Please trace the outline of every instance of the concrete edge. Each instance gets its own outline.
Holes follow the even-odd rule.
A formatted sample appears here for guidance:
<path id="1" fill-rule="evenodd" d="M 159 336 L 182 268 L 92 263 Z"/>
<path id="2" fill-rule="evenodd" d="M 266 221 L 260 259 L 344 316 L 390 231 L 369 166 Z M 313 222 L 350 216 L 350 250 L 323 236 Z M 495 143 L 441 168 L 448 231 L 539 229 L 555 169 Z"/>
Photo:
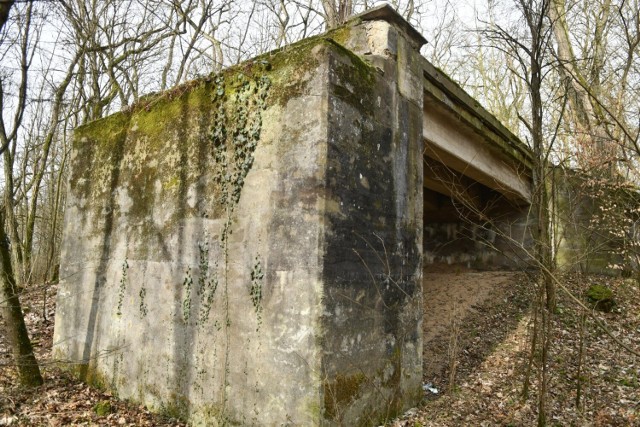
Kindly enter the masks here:
<path id="1" fill-rule="evenodd" d="M 427 43 L 427 39 L 407 21 L 389 4 L 385 4 L 372 8 L 351 17 L 348 22 L 356 20 L 366 21 L 381 20 L 394 24 L 406 33 L 409 38 L 415 45 L 418 50 Z"/>
<path id="2" fill-rule="evenodd" d="M 477 118 L 502 139 L 512 148 L 518 152 L 527 160 L 532 161 L 532 152 L 519 138 L 508 129 L 493 115 L 489 112 L 476 100 L 472 97 L 448 76 L 431 64 L 426 58 L 421 57 L 424 78 L 441 90 L 458 105 L 469 113 Z"/>

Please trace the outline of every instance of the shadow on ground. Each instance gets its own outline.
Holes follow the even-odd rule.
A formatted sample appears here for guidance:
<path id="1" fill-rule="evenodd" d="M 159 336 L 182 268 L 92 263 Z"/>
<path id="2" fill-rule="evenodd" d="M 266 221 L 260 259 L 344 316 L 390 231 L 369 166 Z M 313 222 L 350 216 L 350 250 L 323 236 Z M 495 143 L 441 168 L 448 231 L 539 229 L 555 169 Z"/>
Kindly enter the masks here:
<path id="1" fill-rule="evenodd" d="M 527 276 L 522 273 L 503 271 L 477 271 L 455 266 L 431 265 L 425 267 L 423 284 L 424 296 L 424 383 L 432 385 L 439 393 L 426 392 L 426 399 L 431 400 L 438 399 L 450 386 L 452 368 L 456 370 L 453 379 L 454 386 L 465 382 L 467 378 L 517 326 L 519 321 L 528 311 L 531 299 L 532 287 Z"/>

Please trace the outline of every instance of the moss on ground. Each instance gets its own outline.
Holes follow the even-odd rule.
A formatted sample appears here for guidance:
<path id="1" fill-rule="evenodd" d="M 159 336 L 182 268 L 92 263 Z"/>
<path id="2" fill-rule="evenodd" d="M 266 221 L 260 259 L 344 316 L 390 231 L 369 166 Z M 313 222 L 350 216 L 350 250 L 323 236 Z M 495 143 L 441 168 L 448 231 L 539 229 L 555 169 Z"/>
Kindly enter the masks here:
<path id="1" fill-rule="evenodd" d="M 587 291 L 586 296 L 596 309 L 607 312 L 610 312 L 616 304 L 613 296 L 613 291 L 608 287 L 604 285 L 600 284 L 594 284 L 589 287 Z"/>

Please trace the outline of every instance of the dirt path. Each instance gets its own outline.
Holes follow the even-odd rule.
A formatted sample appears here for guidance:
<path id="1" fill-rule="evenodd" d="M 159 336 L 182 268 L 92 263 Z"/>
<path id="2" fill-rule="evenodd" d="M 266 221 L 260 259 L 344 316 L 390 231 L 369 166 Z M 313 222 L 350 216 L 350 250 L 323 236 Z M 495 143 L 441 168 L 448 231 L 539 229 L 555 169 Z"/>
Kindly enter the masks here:
<path id="1" fill-rule="evenodd" d="M 539 364 L 533 363 L 527 398 L 522 393 L 531 342 L 531 317 L 529 302 L 533 300 L 534 289 L 526 275 L 498 272 L 448 271 L 429 271 L 425 275 L 425 383 L 431 382 L 438 394 L 426 390 L 423 402 L 400 417 L 387 423 L 391 427 L 526 426 L 536 426 L 538 402 L 537 378 Z M 545 399 L 550 425 L 606 427 L 615 426 L 640 426 L 640 359 L 622 349 L 600 329 L 590 317 L 582 317 L 584 313 L 565 293 L 559 293 L 557 311 L 554 315 L 548 379 L 549 391 Z M 612 313 L 592 312 L 611 332 L 637 351 L 640 337 L 640 280 L 568 273 L 557 276 L 576 298 L 585 298 L 586 289 L 595 284 L 608 286 L 615 296 L 617 305 Z M 456 374 L 453 378 L 453 388 L 449 386 L 451 336 L 457 336 Z M 452 335 L 451 318 L 458 319 L 459 330 Z M 584 344 L 584 353 L 579 352 Z"/>
<path id="2" fill-rule="evenodd" d="M 481 358 L 495 344 L 495 340 L 503 337 L 508 332 L 509 324 L 503 324 L 503 333 L 495 329 L 500 326 L 491 321 L 494 311 L 508 311 L 510 317 L 517 314 L 525 307 L 513 302 L 517 273 L 504 271 L 486 272 L 437 265 L 426 267 L 424 274 L 423 288 L 424 296 L 424 380 L 441 389 L 448 384 L 448 374 L 451 368 L 452 354 L 456 355 L 456 370 L 462 374 L 472 366 L 475 357 Z"/>

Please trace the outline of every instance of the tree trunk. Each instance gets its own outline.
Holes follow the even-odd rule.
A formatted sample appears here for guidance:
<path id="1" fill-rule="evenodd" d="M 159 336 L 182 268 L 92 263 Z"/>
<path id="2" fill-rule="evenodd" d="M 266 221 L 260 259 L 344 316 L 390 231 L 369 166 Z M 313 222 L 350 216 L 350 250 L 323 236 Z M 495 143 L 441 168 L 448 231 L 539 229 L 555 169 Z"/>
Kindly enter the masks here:
<path id="1" fill-rule="evenodd" d="M 549 2 L 544 0 L 537 5 L 537 9 L 530 3 L 520 0 L 520 4 L 528 25 L 531 38 L 531 43 L 528 50 L 530 63 L 529 92 L 531 103 L 532 122 L 530 127 L 533 149 L 532 183 L 533 187 L 531 209 L 535 216 L 533 234 L 536 261 L 538 265 L 538 277 L 540 292 L 539 310 L 540 310 L 539 342 L 541 352 L 540 367 L 538 377 L 538 406 L 537 427 L 544 427 L 547 423 L 548 415 L 549 357 L 551 348 L 552 330 L 552 319 L 556 303 L 556 290 L 552 275 L 554 268 L 551 247 L 551 217 L 549 213 L 549 201 L 548 186 L 553 176 L 548 174 L 548 152 L 550 148 L 546 142 L 544 134 L 543 87 L 545 57 L 547 48 L 545 16 L 548 12 Z"/>
<path id="2" fill-rule="evenodd" d="M 336 27 L 339 25 L 338 22 L 337 13 L 334 1 L 332 0 L 322 0 L 322 4 L 325 14 L 325 22 L 327 29 L 331 29 Z"/>
<path id="3" fill-rule="evenodd" d="M 9 242 L 4 230 L 4 213 L 0 211 L 0 312 L 4 325 L 5 332 L 14 356 L 15 362 L 18 369 L 21 384 L 28 387 L 40 386 L 43 382 L 26 327 L 13 274 L 9 249 Z"/>
<path id="4" fill-rule="evenodd" d="M 561 65 L 559 71 L 565 82 L 570 104 L 576 123 L 578 132 L 582 133 L 593 142 L 593 150 L 589 156 L 603 159 L 606 166 L 604 172 L 612 176 L 616 166 L 612 160 L 615 156 L 615 147 L 608 143 L 609 138 L 606 127 L 606 122 L 603 112 L 597 102 L 593 102 L 592 97 L 599 97 L 601 90 L 600 74 L 602 66 L 605 40 L 603 34 L 606 28 L 610 5 L 610 1 L 605 1 L 601 8 L 603 16 L 596 23 L 593 58 L 590 76 L 586 75 L 578 66 L 580 58 L 577 58 L 572 47 L 566 15 L 565 0 L 552 0 L 548 11 L 548 15 L 553 24 L 553 32 L 556 43 L 557 55 Z"/>
<path id="5" fill-rule="evenodd" d="M 339 26 L 346 22 L 353 12 L 353 4 L 352 0 L 330 0 L 322 0 L 322 5 L 325 16 L 325 23 L 328 30 Z"/>

